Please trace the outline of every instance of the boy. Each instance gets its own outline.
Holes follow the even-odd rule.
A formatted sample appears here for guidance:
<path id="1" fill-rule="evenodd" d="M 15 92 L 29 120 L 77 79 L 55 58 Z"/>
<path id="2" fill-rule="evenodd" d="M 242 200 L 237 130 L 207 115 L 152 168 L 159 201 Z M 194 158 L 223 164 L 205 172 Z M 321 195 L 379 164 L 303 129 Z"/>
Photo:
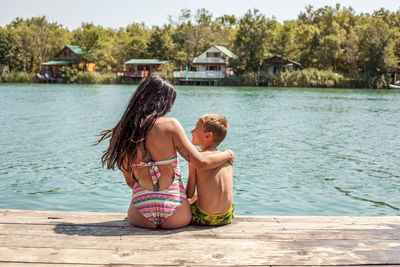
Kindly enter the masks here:
<path id="1" fill-rule="evenodd" d="M 216 168 L 207 170 L 203 169 L 197 169 L 189 163 L 189 174 L 186 191 L 189 199 L 193 197 L 197 184 L 197 199 L 191 204 L 192 216 L 192 223 L 203 225 L 224 225 L 232 222 L 234 209 L 232 192 L 233 180 L 233 171 L 231 163 L 226 163 Z M 217 114 L 207 114 L 200 117 L 197 121 L 195 129 L 191 130 L 192 138 L 192 144 L 200 147 L 202 153 L 211 153 L 218 151 L 217 147 L 224 139 L 227 133 L 228 127 L 228 123 L 226 118 Z"/>

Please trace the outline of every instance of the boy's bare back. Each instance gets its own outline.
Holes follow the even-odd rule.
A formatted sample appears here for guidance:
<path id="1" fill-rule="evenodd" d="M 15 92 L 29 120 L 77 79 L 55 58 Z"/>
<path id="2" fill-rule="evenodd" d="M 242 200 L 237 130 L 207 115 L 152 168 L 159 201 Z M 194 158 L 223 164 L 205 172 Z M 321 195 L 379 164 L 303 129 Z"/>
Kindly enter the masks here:
<path id="1" fill-rule="evenodd" d="M 209 213 L 216 214 L 223 213 L 227 211 L 232 207 L 233 197 L 233 173 L 232 164 L 226 163 L 216 168 L 208 170 L 200 169 L 195 170 L 197 180 L 197 184 L 198 206 L 205 211 Z M 203 153 L 212 153 L 214 152 L 204 151 Z"/>
<path id="2" fill-rule="evenodd" d="M 232 167 L 233 161 L 212 169 L 204 168 L 198 169 L 189 163 L 189 175 L 186 189 L 188 198 L 192 198 L 197 187 L 197 202 L 191 203 L 192 213 L 192 223 L 204 225 L 222 225 L 229 224 L 234 217 L 233 192 L 233 171 Z M 192 137 L 192 144 L 200 147 L 201 153 L 212 154 L 218 151 L 217 147 L 225 138 L 229 126 L 226 118 L 218 114 L 205 114 L 199 118 L 194 129 L 191 131 Z"/>

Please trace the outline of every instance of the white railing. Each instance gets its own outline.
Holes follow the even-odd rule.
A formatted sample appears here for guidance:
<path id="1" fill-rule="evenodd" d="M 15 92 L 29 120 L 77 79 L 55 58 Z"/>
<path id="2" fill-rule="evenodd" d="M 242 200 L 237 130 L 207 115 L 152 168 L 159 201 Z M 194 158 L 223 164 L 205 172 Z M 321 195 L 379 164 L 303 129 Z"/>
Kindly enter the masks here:
<path id="1" fill-rule="evenodd" d="M 222 58 L 205 58 L 195 57 L 193 60 L 193 64 L 225 64 L 225 60 Z"/>
<path id="2" fill-rule="evenodd" d="M 225 73 L 221 71 L 190 71 L 188 72 L 184 71 L 174 71 L 173 74 L 174 78 L 185 79 L 186 77 L 189 79 L 197 78 L 200 79 L 220 79 L 225 78 Z"/>
<path id="3" fill-rule="evenodd" d="M 132 78 L 139 77 L 145 77 L 149 76 L 149 71 L 125 71 L 123 72 L 117 72 L 117 76 L 120 77 Z"/>

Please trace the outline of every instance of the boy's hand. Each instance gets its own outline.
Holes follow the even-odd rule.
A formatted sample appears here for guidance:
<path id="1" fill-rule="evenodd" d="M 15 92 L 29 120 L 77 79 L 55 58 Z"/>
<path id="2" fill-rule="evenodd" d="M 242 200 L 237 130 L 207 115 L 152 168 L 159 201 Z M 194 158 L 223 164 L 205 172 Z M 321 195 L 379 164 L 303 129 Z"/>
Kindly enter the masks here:
<path id="1" fill-rule="evenodd" d="M 234 162 L 234 152 L 231 150 L 224 150 L 224 152 L 227 151 L 230 155 L 231 157 L 228 161 L 232 166 Z"/>

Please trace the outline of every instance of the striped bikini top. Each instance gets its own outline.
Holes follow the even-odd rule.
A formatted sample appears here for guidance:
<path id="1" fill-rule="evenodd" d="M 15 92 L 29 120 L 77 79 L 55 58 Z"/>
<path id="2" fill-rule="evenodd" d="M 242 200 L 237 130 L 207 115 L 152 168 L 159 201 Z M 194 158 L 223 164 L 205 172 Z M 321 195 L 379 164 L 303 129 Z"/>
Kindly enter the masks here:
<path id="1" fill-rule="evenodd" d="M 171 165 L 174 169 L 174 175 L 175 177 L 178 171 L 178 176 L 179 174 L 179 163 L 176 151 L 174 154 L 166 159 L 158 161 L 141 162 L 132 164 L 131 163 L 132 177 L 138 184 L 138 181 L 134 175 L 133 170 L 146 167 L 149 167 L 149 171 L 152 179 L 153 190 L 155 191 L 159 191 L 159 179 L 161 175 L 161 173 L 159 170 L 158 165 L 162 165 L 171 164 Z"/>

